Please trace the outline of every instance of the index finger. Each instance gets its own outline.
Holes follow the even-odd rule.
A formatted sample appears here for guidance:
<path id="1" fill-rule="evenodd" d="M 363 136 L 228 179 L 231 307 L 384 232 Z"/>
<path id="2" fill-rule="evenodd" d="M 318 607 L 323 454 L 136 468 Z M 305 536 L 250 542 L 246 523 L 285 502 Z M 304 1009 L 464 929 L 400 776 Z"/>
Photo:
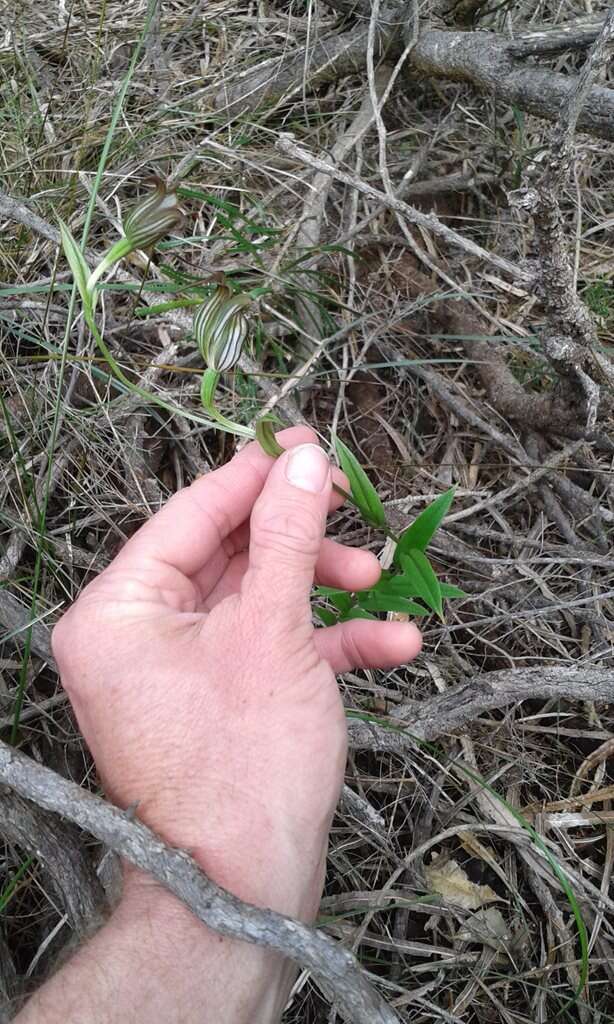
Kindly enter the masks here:
<path id="1" fill-rule="evenodd" d="M 224 466 L 200 478 L 171 497 L 164 507 L 131 538 L 116 557 L 115 564 L 127 568 L 154 562 L 170 565 L 189 577 L 198 571 L 219 548 L 226 537 L 249 517 L 253 505 L 261 491 L 275 460 L 266 454 L 257 442 L 252 442 Z M 315 441 L 315 433 L 309 427 L 297 426 L 282 431 L 276 435 L 280 444 L 286 448 Z"/>

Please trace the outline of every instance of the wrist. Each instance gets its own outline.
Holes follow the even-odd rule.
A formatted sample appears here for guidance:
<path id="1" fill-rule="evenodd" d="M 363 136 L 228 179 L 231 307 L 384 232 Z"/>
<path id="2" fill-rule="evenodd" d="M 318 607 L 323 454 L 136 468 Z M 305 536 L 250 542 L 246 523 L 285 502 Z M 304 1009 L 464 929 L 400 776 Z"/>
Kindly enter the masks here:
<path id="1" fill-rule="evenodd" d="M 238 849 L 231 844 L 218 849 L 210 844 L 203 848 L 191 848 L 186 850 L 211 882 L 248 904 L 264 909 L 269 909 L 309 924 L 316 920 L 325 880 L 327 841 L 299 850 L 291 843 L 284 843 L 279 836 L 276 842 L 272 840 L 266 844 L 241 845 Z M 124 861 L 122 904 L 139 912 L 156 914 L 161 904 L 171 920 L 177 919 L 180 928 L 187 918 L 192 921 L 196 920 L 189 910 L 150 874 Z"/>
<path id="2" fill-rule="evenodd" d="M 292 962 L 265 948 L 223 936 L 208 929 L 176 898 L 152 879 L 127 877 L 124 894 L 109 923 L 115 943 L 125 950 L 126 960 L 151 980 L 154 974 L 165 994 L 159 997 L 169 1001 L 179 1019 L 189 1022 L 205 1019 L 218 1019 L 234 1024 L 278 1024 L 296 972 Z M 172 1014 L 168 1017 L 156 1015 L 158 1019 L 176 1019 Z"/>
<path id="3" fill-rule="evenodd" d="M 262 810 L 250 817 L 250 808 L 241 809 L 235 809 L 217 829 L 215 819 L 207 829 L 182 828 L 175 819 L 171 828 L 165 827 L 145 813 L 141 818 L 166 842 L 187 852 L 212 882 L 244 901 L 258 907 L 266 908 L 311 924 L 316 918 L 324 883 L 328 842 L 328 821 L 325 827 L 300 830 L 302 842 L 285 821 L 281 824 Z M 152 876 L 125 862 L 124 867 L 124 884 L 126 895 L 144 905 L 156 900 L 163 890 Z"/>
<path id="4" fill-rule="evenodd" d="M 225 938 L 209 930 L 169 893 L 153 884 L 147 889 L 129 887 L 107 923 L 35 994 L 16 1019 L 22 1024 L 93 1024 L 100 1021 L 148 1024 L 152 1021 L 197 1024 L 207 1021 L 222 1021 L 226 1024 L 278 1024 L 295 975 L 294 965 L 279 955 L 261 947 Z"/>

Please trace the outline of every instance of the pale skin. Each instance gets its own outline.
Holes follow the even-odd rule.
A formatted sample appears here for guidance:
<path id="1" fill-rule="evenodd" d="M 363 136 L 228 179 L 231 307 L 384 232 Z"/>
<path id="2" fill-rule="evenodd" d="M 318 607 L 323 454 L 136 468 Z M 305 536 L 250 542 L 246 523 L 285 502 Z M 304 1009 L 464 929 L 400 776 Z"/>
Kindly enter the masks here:
<path id="1" fill-rule="evenodd" d="M 138 816 L 170 843 L 189 851 L 213 880 L 246 901 L 313 923 L 321 896 L 330 825 L 343 781 L 347 743 L 345 719 L 335 674 L 359 667 L 391 667 L 410 661 L 420 649 L 420 633 L 410 623 L 357 621 L 314 630 L 309 596 L 314 581 L 355 590 L 375 584 L 381 569 L 370 552 L 347 548 L 325 538 L 327 512 L 340 503 L 332 488 L 333 477 L 347 486 L 307 428 L 297 427 L 277 435 L 287 452 L 275 462 L 252 443 L 229 463 L 180 492 L 127 543 L 109 567 L 87 587 L 54 629 L 53 646 L 64 684 L 108 798 L 123 808 L 138 803 Z M 148 876 L 126 867 L 123 896 L 109 920 L 29 1001 L 15 1020 L 20 1024 L 218 1024 L 277 1024 L 295 976 L 295 967 L 275 953 L 213 934 Z"/>

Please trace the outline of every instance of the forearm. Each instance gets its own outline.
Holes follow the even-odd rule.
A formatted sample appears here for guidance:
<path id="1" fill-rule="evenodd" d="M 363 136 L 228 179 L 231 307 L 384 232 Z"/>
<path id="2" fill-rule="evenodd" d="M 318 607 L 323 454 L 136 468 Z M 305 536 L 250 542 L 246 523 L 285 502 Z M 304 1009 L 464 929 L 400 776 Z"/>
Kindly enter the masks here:
<path id="1" fill-rule="evenodd" d="M 16 1019 L 15 1024 L 131 1024 L 202 1024 L 223 1021 L 227 1024 L 278 1024 L 295 972 L 293 965 L 280 956 L 262 948 L 231 940 L 209 931 L 170 895 L 160 889 L 155 892 L 156 899 L 147 900 L 123 900 L 106 925 L 36 993 Z"/>

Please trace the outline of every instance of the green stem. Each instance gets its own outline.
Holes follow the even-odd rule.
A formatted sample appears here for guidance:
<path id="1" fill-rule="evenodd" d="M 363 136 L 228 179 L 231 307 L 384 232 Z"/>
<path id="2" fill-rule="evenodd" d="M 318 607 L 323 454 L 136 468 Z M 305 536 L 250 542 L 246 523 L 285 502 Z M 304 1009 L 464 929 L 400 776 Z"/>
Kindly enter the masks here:
<path id="1" fill-rule="evenodd" d="M 222 429 L 240 436 L 252 438 L 256 436 L 255 432 L 250 428 L 230 420 L 219 411 L 215 404 L 215 393 L 220 377 L 220 372 L 207 367 L 202 377 L 200 394 L 202 406 Z"/>
<path id="2" fill-rule="evenodd" d="M 95 285 L 105 272 L 110 269 L 125 256 L 129 254 L 135 247 L 126 237 L 122 237 L 116 242 L 106 254 L 98 265 L 91 273 L 87 281 L 86 286 L 87 291 L 91 297 Z"/>
<path id="3" fill-rule="evenodd" d="M 155 404 L 171 414 L 181 416 L 198 424 L 209 428 L 218 426 L 227 432 L 236 433 L 240 431 L 243 436 L 255 437 L 255 432 L 249 428 L 233 424 L 228 421 L 224 424 L 215 417 L 215 422 L 177 406 L 134 384 L 125 374 L 116 361 L 106 344 L 96 324 L 90 311 L 84 309 L 85 318 L 98 347 L 111 369 L 116 378 L 130 391 L 139 396 L 149 403 Z"/>
<path id="4" fill-rule="evenodd" d="M 355 508 L 360 511 L 359 506 L 352 497 L 350 493 L 346 491 L 341 487 L 333 482 L 333 490 L 342 497 Z M 370 523 L 366 519 L 365 521 L 370 525 L 384 533 L 384 535 L 396 543 L 400 540 L 399 536 L 386 526 L 382 526 Z"/>

